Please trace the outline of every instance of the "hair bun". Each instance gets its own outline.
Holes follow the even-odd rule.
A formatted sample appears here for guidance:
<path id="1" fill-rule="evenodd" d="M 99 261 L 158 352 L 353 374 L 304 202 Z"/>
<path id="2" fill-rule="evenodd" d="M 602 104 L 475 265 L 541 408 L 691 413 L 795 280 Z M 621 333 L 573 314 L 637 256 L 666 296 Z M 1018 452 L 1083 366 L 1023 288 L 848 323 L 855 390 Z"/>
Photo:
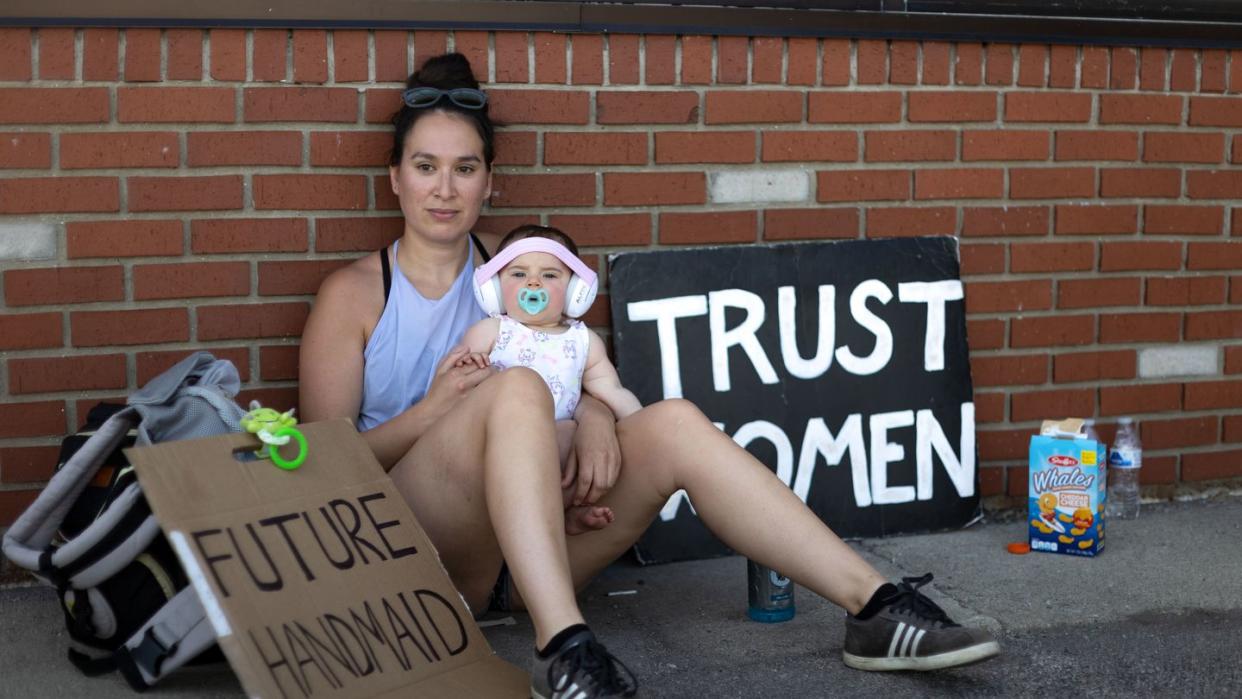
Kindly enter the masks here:
<path id="1" fill-rule="evenodd" d="M 480 84 L 475 78 L 470 62 L 463 54 L 455 52 L 431 57 L 407 80 L 407 88 L 426 86 L 442 89 L 451 89 L 464 87 L 478 89 Z"/>

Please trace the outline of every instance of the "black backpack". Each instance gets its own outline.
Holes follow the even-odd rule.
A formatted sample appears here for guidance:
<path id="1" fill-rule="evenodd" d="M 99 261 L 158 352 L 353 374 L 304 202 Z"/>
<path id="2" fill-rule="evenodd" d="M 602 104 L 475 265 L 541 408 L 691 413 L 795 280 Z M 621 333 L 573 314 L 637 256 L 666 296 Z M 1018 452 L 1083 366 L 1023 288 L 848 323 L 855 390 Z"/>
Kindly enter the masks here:
<path id="1" fill-rule="evenodd" d="M 234 365 L 199 351 L 158 376 L 128 398 L 127 405 L 101 403 L 91 410 L 81 431 L 63 439 L 57 473 L 34 502 L 3 536 L 3 554 L 57 590 L 70 638 L 69 659 L 84 673 L 92 676 L 119 669 L 133 688 L 141 691 L 210 648 L 202 659 L 215 661 L 222 657 L 215 645 L 215 635 L 184 572 L 155 519 L 122 449 L 131 446 L 240 431 L 239 422 L 244 412 L 233 400 L 241 384 Z"/>

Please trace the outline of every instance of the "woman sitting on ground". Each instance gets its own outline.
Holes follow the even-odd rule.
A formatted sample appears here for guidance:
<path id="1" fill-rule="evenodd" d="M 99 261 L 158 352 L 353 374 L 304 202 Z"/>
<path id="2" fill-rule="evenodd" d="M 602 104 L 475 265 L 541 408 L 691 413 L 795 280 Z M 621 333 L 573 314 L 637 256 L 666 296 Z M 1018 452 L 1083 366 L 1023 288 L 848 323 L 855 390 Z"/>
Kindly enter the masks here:
<path id="1" fill-rule="evenodd" d="M 985 631 L 957 626 L 909 582 L 893 586 L 838 537 L 771 472 L 685 400 L 661 400 L 617 421 L 603 403 L 584 395 L 574 412 L 575 430 L 569 455 L 576 472 L 575 502 L 609 508 L 615 516 L 609 526 L 566 537 L 560 485 L 561 471 L 551 393 L 538 373 L 519 367 L 503 371 L 458 361 L 469 351 L 459 343 L 466 329 L 486 316 L 473 296 L 471 273 L 496 248 L 495 236 L 470 233 L 491 193 L 494 138 L 486 100 L 464 56 L 451 54 L 432 58 L 409 79 L 395 124 L 389 181 L 404 214 L 404 231 L 394 244 L 333 273 L 322 285 L 302 337 L 299 406 L 308 421 L 347 417 L 355 424 L 424 527 L 457 589 L 477 613 L 490 603 L 529 611 L 536 632 L 531 694 L 546 699 L 576 686 L 573 697 L 632 696 L 637 682 L 588 630 L 574 594 L 639 538 L 671 495 L 684 488 L 707 527 L 733 550 L 783 573 L 846 610 L 845 663 L 864 670 L 932 669 L 974 662 L 998 654 L 998 645 Z"/>

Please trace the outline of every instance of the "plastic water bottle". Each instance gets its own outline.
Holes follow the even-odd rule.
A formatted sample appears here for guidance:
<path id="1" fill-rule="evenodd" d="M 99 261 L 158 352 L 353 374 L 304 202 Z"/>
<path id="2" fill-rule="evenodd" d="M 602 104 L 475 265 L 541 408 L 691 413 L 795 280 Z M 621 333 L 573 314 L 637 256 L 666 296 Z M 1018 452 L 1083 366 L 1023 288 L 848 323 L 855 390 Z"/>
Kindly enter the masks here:
<path id="1" fill-rule="evenodd" d="M 748 615 L 752 620 L 768 623 L 788 621 L 795 616 L 794 593 L 794 585 L 791 580 L 778 572 L 748 559 Z"/>
<path id="2" fill-rule="evenodd" d="M 1138 428 L 1131 417 L 1119 418 L 1117 432 L 1114 444 L 1109 454 L 1108 495 L 1106 509 L 1106 514 L 1109 518 L 1132 519 L 1138 517 L 1140 504 L 1139 493 L 1139 478 L 1142 461 L 1142 448 Z"/>

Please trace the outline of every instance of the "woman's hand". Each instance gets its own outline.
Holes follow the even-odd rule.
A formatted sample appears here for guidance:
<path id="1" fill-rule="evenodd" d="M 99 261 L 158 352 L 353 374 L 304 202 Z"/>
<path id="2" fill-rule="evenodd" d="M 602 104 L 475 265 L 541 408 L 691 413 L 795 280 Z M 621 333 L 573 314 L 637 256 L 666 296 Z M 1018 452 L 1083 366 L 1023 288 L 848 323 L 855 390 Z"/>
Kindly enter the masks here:
<path id="1" fill-rule="evenodd" d="M 572 505 L 584 505 L 595 504 L 615 484 L 621 470 L 621 453 L 616 434 L 614 417 L 604 404 L 584 394 L 574 416 L 579 426 L 574 434 L 572 446 L 563 475 L 562 486 L 567 486 L 577 480 L 572 499 Z"/>
<path id="2" fill-rule="evenodd" d="M 449 412 L 457 403 L 475 387 L 497 371 L 488 365 L 481 366 L 473 360 L 469 348 L 463 345 L 458 345 L 449 350 L 438 366 L 428 391 L 420 403 L 433 417 L 433 422 Z"/>

